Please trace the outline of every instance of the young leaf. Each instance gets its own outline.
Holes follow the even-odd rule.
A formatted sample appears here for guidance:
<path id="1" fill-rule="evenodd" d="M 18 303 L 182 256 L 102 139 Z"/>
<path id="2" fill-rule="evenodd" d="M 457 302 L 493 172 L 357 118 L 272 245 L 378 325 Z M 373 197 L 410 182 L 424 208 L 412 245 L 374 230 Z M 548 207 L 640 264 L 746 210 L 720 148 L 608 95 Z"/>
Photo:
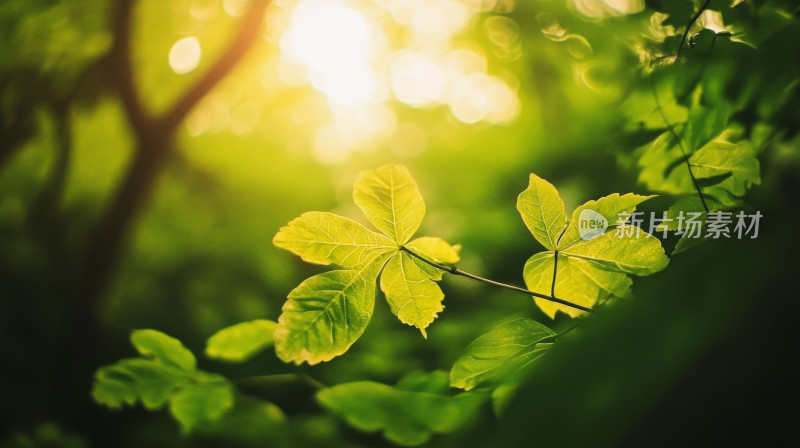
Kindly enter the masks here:
<path id="1" fill-rule="evenodd" d="M 536 239 L 546 248 L 550 250 L 556 249 L 558 239 L 566 225 L 565 207 L 554 186 L 548 182 L 531 173 L 528 188 L 519 195 L 517 202 L 517 208 L 525 224 Z"/>
<path id="2" fill-rule="evenodd" d="M 188 433 L 203 423 L 217 419 L 233 408 L 234 400 L 233 387 L 224 377 L 212 374 L 198 375 L 197 380 L 180 388 L 176 393 L 172 394 L 169 400 L 169 406 L 170 412 L 181 425 L 184 431 Z"/>
<path id="3" fill-rule="evenodd" d="M 406 244 L 420 225 L 425 212 L 424 202 L 413 178 L 404 166 L 387 165 L 374 170 L 362 172 L 354 185 L 354 200 L 374 226 L 387 235 L 378 234 L 351 220 L 330 213 L 316 212 L 305 213 L 281 229 L 273 241 L 276 246 L 289 250 L 308 262 L 322 264 L 338 264 L 349 269 L 319 275 L 307 280 L 291 293 L 281 315 L 275 334 L 277 354 L 285 361 L 316 363 L 329 360 L 345 352 L 363 332 L 371 316 L 374 300 L 374 281 L 385 264 L 386 268 L 381 278 L 381 286 L 392 310 L 402 322 L 419 328 L 422 334 L 442 309 L 443 294 L 434 281 L 441 280 L 443 271 L 409 254 L 409 250 L 441 265 L 453 265 L 459 261 L 458 246 L 452 246 L 440 238 L 422 237 Z"/>
<path id="4" fill-rule="evenodd" d="M 130 338 L 143 357 L 122 360 L 112 365 L 100 368 L 95 374 L 92 396 L 96 402 L 114 408 L 141 403 L 149 410 L 156 410 L 169 403 L 170 410 L 185 432 L 190 432 L 200 424 L 218 418 L 233 406 L 233 387 L 228 380 L 221 376 L 196 370 L 194 355 L 184 347 L 178 340 L 155 330 L 135 330 Z"/>
<path id="5" fill-rule="evenodd" d="M 649 275 L 659 271 L 666 267 L 668 260 L 658 239 L 649 234 L 626 224 L 618 227 L 616 231 L 610 231 L 588 241 L 582 241 L 560 252 L 568 257 L 583 259 L 607 270 L 642 276 Z M 617 232 L 630 232 L 632 228 L 633 236 L 617 236 Z M 640 236 L 634 235 L 637 230 Z"/>
<path id="6" fill-rule="evenodd" d="M 387 235 L 398 245 L 403 245 L 410 239 L 419 227 L 425 214 L 425 203 L 418 189 L 415 181 L 405 167 L 397 165 L 386 165 L 374 170 L 362 172 L 355 183 L 353 197 L 355 202 L 374 226 Z"/>
<path id="7" fill-rule="evenodd" d="M 312 365 L 323 361 L 327 361 L 347 351 L 364 331 L 372 315 L 374 304 L 376 279 L 388 256 L 382 255 L 371 261 L 364 268 L 349 270 L 337 270 L 316 275 L 304 281 L 289 294 L 288 300 L 284 305 L 274 334 L 277 356 L 285 362 L 294 362 L 300 364 L 305 361 Z"/>
<path id="8" fill-rule="evenodd" d="M 613 296 L 620 297 L 626 295 L 630 286 L 628 275 L 649 275 L 666 267 L 668 260 L 658 239 L 639 229 L 625 224 L 620 225 L 618 217 L 621 212 L 632 213 L 637 205 L 650 197 L 628 194 L 624 195 L 614 194 L 584 204 L 576 209 L 572 219 L 559 239 L 539 241 L 548 244 L 555 242 L 553 250 L 535 255 L 528 260 L 523 271 L 523 276 L 528 289 L 537 293 L 549 295 L 586 307 L 591 307 L 600 300 Z M 584 240 L 580 232 L 581 215 L 587 209 L 606 220 L 605 232 Z M 560 310 L 573 317 L 579 315 L 582 311 L 537 298 L 536 304 L 551 318 Z M 552 185 L 532 175 L 531 182 L 538 190 L 549 191 L 547 204 L 559 204 L 563 216 L 563 203 Z M 547 235 L 551 236 L 556 233 L 548 230 Z M 527 215 L 520 210 L 524 220 Z M 558 258 L 556 273 L 556 253 Z M 536 237 L 537 232 L 530 228 Z"/>
<path id="9" fill-rule="evenodd" d="M 381 289 L 385 295 L 392 311 L 404 323 L 419 328 L 424 337 L 427 337 L 425 330 L 428 326 L 444 308 L 442 302 L 444 295 L 439 287 L 428 273 L 420 267 L 412 257 L 403 251 L 392 257 L 386 265 L 380 279 Z"/>
<path id="10" fill-rule="evenodd" d="M 385 236 L 372 231 L 361 224 L 349 219 L 331 213 L 321 212 L 307 212 L 292 221 L 280 230 L 273 240 L 274 244 L 299 256 L 306 262 L 325 265 L 335 264 L 348 268 L 361 268 L 380 254 L 396 250 L 398 245 Z"/>
<path id="11" fill-rule="evenodd" d="M 183 345 L 180 341 L 159 331 L 148 329 L 142 329 L 140 330 L 134 330 L 131 335 L 131 342 L 140 354 L 144 356 L 153 358 L 160 363 L 169 366 L 177 368 L 185 372 L 190 373 L 194 372 L 196 364 L 196 360 L 193 354 L 187 349 Z"/>
<path id="12" fill-rule="evenodd" d="M 581 211 L 588 209 L 593 211 L 605 218 L 609 225 L 613 226 L 617 225 L 618 216 L 622 213 L 631 214 L 640 203 L 654 197 L 655 196 L 643 196 L 630 193 L 623 195 L 616 193 L 595 200 L 591 200 L 578 207 L 573 213 L 569 225 L 557 245 L 558 250 L 563 250 L 582 240 L 579 232 L 580 218 Z"/>
<path id="13" fill-rule="evenodd" d="M 407 247 L 417 253 L 425 256 L 432 261 L 443 264 L 454 265 L 460 261 L 459 253 L 460 247 L 459 245 L 452 246 L 441 238 L 431 237 L 420 237 L 406 244 Z"/>
<path id="14" fill-rule="evenodd" d="M 220 330 L 208 339 L 205 352 L 208 357 L 229 362 L 243 362 L 273 344 L 273 333 L 277 325 L 274 321 L 266 320 L 256 320 L 248 322 L 243 322 Z"/>
<path id="15" fill-rule="evenodd" d="M 122 360 L 113 365 L 102 367 L 96 373 L 92 394 L 94 401 L 112 408 L 120 408 L 124 405 L 134 406 L 138 400 L 148 409 L 158 409 L 167 401 L 172 393 L 182 384 L 188 380 L 184 371 L 170 366 L 166 366 L 152 359 L 135 358 Z"/>
<path id="16" fill-rule="evenodd" d="M 522 368 L 532 362 L 544 353 L 549 344 L 539 344 L 543 340 L 555 336 L 553 331 L 541 324 L 530 319 L 520 318 L 499 325 L 487 333 L 479 337 L 469 344 L 465 352 L 454 364 L 450 373 L 450 386 L 467 390 L 486 385 L 499 385 L 508 380 Z"/>
<path id="17" fill-rule="evenodd" d="M 723 197 L 732 196 L 736 197 L 744 195 L 751 186 L 760 183 L 759 164 L 754 147 L 747 142 L 741 142 L 734 144 L 722 141 L 716 141 L 707 145 L 693 155 L 689 160 L 696 178 L 700 181 L 722 176 L 726 177 L 704 191 L 714 196 L 721 197 L 714 192 L 723 192 L 728 194 Z"/>
<path id="18" fill-rule="evenodd" d="M 566 256 L 559 253 L 558 272 L 556 276 L 555 297 L 566 298 L 571 302 L 586 307 L 592 307 L 597 303 L 611 297 L 624 297 L 628 295 L 632 281 L 626 274 L 607 270 L 594 265 L 589 261 Z M 551 252 L 534 254 L 527 262 L 524 267 L 523 276 L 528 289 L 545 294 L 550 294 L 552 287 L 555 255 Z M 535 297 L 535 303 L 549 318 L 554 318 L 557 311 L 561 311 L 572 317 L 580 315 L 582 311 Z"/>
<path id="19" fill-rule="evenodd" d="M 474 417 L 485 400 L 483 394 L 465 393 L 452 397 L 429 393 L 402 390 L 375 382 L 363 381 L 343 384 L 324 389 L 317 393 L 317 399 L 323 407 L 343 417 L 349 424 L 358 429 L 369 432 L 382 430 L 385 437 L 391 441 L 403 445 L 419 445 L 427 442 L 433 433 L 445 433 L 454 431 L 468 424 Z"/>

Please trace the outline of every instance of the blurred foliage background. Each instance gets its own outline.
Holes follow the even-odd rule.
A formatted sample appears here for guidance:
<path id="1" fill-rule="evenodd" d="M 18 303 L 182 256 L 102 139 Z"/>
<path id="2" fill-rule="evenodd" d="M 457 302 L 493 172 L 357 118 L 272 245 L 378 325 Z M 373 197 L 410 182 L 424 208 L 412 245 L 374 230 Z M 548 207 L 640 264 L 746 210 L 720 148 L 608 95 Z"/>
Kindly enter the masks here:
<path id="1" fill-rule="evenodd" d="M 280 226 L 307 210 L 328 210 L 357 219 L 350 188 L 359 171 L 392 162 L 407 165 L 419 184 L 429 209 L 421 230 L 463 245 L 461 268 L 520 285 L 522 265 L 539 248 L 513 208 L 532 171 L 556 184 L 570 210 L 586 200 L 616 192 L 648 193 L 638 181 L 635 149 L 655 137 L 636 114 L 636 90 L 662 65 L 670 77 L 706 59 L 703 29 L 721 41 L 703 85 L 733 112 L 730 127 L 760 146 L 761 182 L 744 200 L 765 215 L 759 239 L 714 242 L 675 257 L 665 272 L 634 282 L 634 297 L 588 319 L 543 361 L 499 422 L 489 411 L 467 431 L 431 439 L 437 445 L 641 446 L 758 437 L 766 432 L 788 434 L 800 415 L 785 405 L 797 398 L 793 318 L 798 313 L 796 276 L 798 168 L 798 6 L 792 0 L 714 1 L 674 0 L 281 0 L 268 4 L 254 0 L 6 0 L 0 3 L 0 335 L 3 364 L 0 385 L 0 440 L 9 446 L 374 446 L 388 444 L 379 435 L 359 433 L 320 409 L 305 385 L 245 385 L 238 406 L 258 408 L 186 437 L 165 413 L 105 411 L 89 399 L 92 372 L 99 366 L 132 354 L 126 336 L 134 328 L 154 328 L 175 336 L 199 354 L 208 335 L 245 319 L 276 319 L 288 291 L 319 270 L 273 247 L 270 241 Z M 409 371 L 448 369 L 472 339 L 516 315 L 551 323 L 528 298 L 450 277 L 444 283 L 446 309 L 422 340 L 418 332 L 399 323 L 380 300 L 367 332 L 344 357 L 305 370 L 327 385 L 366 379 L 393 383 Z M 267 353 L 240 367 L 199 360 L 204 369 L 238 377 L 295 371 Z M 572 325 L 561 315 L 550 326 L 559 331 Z M 656 200 L 654 211 L 670 205 Z"/>

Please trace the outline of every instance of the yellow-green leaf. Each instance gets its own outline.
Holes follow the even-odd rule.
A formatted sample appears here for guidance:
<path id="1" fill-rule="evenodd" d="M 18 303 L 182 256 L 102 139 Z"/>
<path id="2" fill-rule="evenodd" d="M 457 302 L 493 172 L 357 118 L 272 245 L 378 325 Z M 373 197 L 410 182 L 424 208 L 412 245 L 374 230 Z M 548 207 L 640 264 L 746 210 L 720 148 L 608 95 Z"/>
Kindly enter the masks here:
<path id="1" fill-rule="evenodd" d="M 555 336 L 554 332 L 546 326 L 529 319 L 519 318 L 499 325 L 476 339 L 466 348 L 465 352 L 454 364 L 450 373 L 450 386 L 470 390 L 478 386 L 489 385 L 498 385 L 512 379 L 519 370 L 545 353 L 549 345 L 539 347 L 542 340 Z"/>
<path id="2" fill-rule="evenodd" d="M 274 321 L 261 319 L 237 324 L 220 330 L 208 339 L 205 352 L 208 357 L 229 362 L 242 362 L 250 358 L 273 343 L 273 333 L 277 325 Z"/>
<path id="3" fill-rule="evenodd" d="M 626 274 L 618 272 L 609 271 L 580 258 L 572 258 L 560 253 L 558 261 L 558 271 L 556 277 L 555 296 L 585 307 L 591 308 L 599 301 L 611 297 L 623 297 L 627 295 L 632 282 Z M 547 295 L 551 295 L 555 256 L 551 251 L 534 255 L 525 263 L 523 275 L 527 288 L 534 292 Z M 561 311 L 572 317 L 580 315 L 583 311 L 548 301 L 544 299 L 535 298 L 536 303 L 542 311 L 553 319 L 557 311 Z"/>
<path id="4" fill-rule="evenodd" d="M 433 281 L 432 277 L 415 262 L 410 255 L 404 252 L 399 252 L 389 260 L 385 267 L 380 280 L 381 289 L 384 293 L 392 311 L 404 323 L 419 328 L 423 335 L 427 338 L 425 330 L 428 326 L 444 308 L 442 302 L 444 295 L 438 285 Z"/>
<path id="5" fill-rule="evenodd" d="M 613 231 L 609 231 L 590 240 L 577 243 L 559 253 L 572 257 L 583 259 L 608 270 L 637 275 L 648 275 L 662 270 L 668 263 L 668 259 L 658 239 L 636 227 L 624 225 L 618 227 Z M 624 232 L 622 237 L 618 236 L 618 232 Z"/>
<path id="6" fill-rule="evenodd" d="M 196 360 L 192 352 L 185 348 L 181 342 L 177 339 L 158 331 L 150 329 L 141 329 L 139 330 L 134 330 L 131 335 L 131 342 L 140 354 L 146 357 L 150 357 L 165 365 L 177 368 L 188 373 L 194 373 L 196 366 Z"/>
<path id="7" fill-rule="evenodd" d="M 566 226 L 566 217 L 564 205 L 557 191 L 553 185 L 531 173 L 528 188 L 519 195 L 517 202 L 517 208 L 525 224 L 536 239 L 546 248 L 550 250 L 555 250 L 557 246 L 557 240 Z"/>
<path id="8" fill-rule="evenodd" d="M 200 425 L 218 419 L 234 407 L 234 394 L 232 384 L 220 375 L 206 373 L 197 377 L 196 381 L 182 387 L 169 398 L 169 408 L 172 415 L 181 425 L 184 431 L 188 433 L 195 429 Z"/>
<path id="9" fill-rule="evenodd" d="M 405 166 L 393 165 L 386 165 L 374 170 L 365 171 L 360 174 L 354 185 L 353 199 L 373 225 L 399 245 L 405 244 L 418 229 L 425 214 L 425 204 L 415 181 Z"/>
<path id="10" fill-rule="evenodd" d="M 299 256 L 306 262 L 325 265 L 334 263 L 347 268 L 357 268 L 362 267 L 379 255 L 397 249 L 397 245 L 385 236 L 372 231 L 356 221 L 327 212 L 307 212 L 292 221 L 280 230 L 273 240 L 274 244 Z"/>
<path id="11" fill-rule="evenodd" d="M 361 336 L 371 318 L 374 306 L 376 278 L 389 255 L 381 255 L 362 268 L 349 270 L 336 270 L 316 275 L 304 281 L 289 294 L 287 301 L 284 305 L 274 335 L 277 355 L 281 360 L 298 364 L 305 362 L 313 364 L 329 360 L 344 353 Z"/>
<path id="12" fill-rule="evenodd" d="M 423 237 L 413 240 L 405 246 L 417 253 L 423 255 L 427 258 L 435 262 L 443 264 L 454 265 L 460 261 L 459 252 L 461 245 L 451 245 L 441 238 L 433 237 Z"/>
<path id="13" fill-rule="evenodd" d="M 581 222 L 580 218 L 581 214 L 584 210 L 592 210 L 606 219 L 609 227 L 617 226 L 619 215 L 624 212 L 629 214 L 633 212 L 638 204 L 655 196 L 643 196 L 630 193 L 622 195 L 615 193 L 596 200 L 591 200 L 576 208 L 566 231 L 558 242 L 558 249 L 563 250 L 573 245 L 582 241 L 579 229 Z"/>

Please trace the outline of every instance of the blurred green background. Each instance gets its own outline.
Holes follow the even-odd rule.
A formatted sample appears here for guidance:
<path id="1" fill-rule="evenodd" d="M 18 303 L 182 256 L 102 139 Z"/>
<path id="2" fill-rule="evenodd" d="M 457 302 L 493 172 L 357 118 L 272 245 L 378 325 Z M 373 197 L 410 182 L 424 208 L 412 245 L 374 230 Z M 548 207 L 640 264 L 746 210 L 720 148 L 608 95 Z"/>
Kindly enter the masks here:
<path id="1" fill-rule="evenodd" d="M 287 293 L 303 279 L 322 271 L 276 249 L 270 241 L 280 227 L 306 210 L 325 210 L 360 219 L 350 194 L 358 172 L 392 162 L 408 166 L 419 185 L 429 209 L 420 234 L 436 235 L 462 245 L 462 269 L 518 285 L 525 260 L 540 249 L 514 210 L 516 198 L 533 172 L 555 184 L 570 210 L 584 201 L 615 192 L 649 193 L 638 183 L 633 149 L 645 143 L 624 100 L 668 48 L 673 52 L 691 15 L 707 2 L 614 0 L 283 0 L 268 5 L 259 34 L 240 62 L 197 103 L 171 137 L 146 135 L 131 121 L 119 89 L 129 75 L 147 117 L 164 113 L 215 64 L 255 2 L 244 0 L 139 0 L 129 16 L 130 69 L 120 74 L 118 12 L 127 1 L 4 0 L 0 5 L 0 387 L 0 439 L 10 446 L 374 446 L 389 444 L 378 435 L 359 433 L 320 409 L 304 386 L 242 387 L 250 395 L 276 404 L 258 421 L 236 420 L 184 437 L 167 414 L 134 409 L 114 413 L 92 403 L 89 393 L 94 369 L 132 354 L 126 337 L 133 328 L 154 328 L 177 337 L 197 354 L 214 331 L 247 319 L 276 319 Z M 501 420 L 488 413 L 464 433 L 433 437 L 431 444 L 446 446 L 651 446 L 736 440 L 776 433 L 788 434 L 800 420 L 795 406 L 798 339 L 792 323 L 797 313 L 798 131 L 797 5 L 792 1 L 712 1 L 693 29 L 729 30 L 752 48 L 745 58 L 731 56 L 723 68 L 732 80 L 726 95 L 737 98 L 735 120 L 746 127 L 767 126 L 778 135 L 760 153 L 762 183 L 747 194 L 746 203 L 765 214 L 759 239 L 713 242 L 673 258 L 666 271 L 634 282 L 634 299 L 613 304 L 572 332 L 540 365 Z M 528 298 L 455 278 L 445 278 L 446 309 L 428 330 L 428 339 L 397 321 L 380 299 L 367 333 L 341 358 L 305 370 L 328 385 L 365 379 L 392 383 L 411 370 L 448 369 L 470 341 L 513 316 L 528 316 L 563 331 L 572 323 L 562 315 L 552 322 Z M 118 243 L 103 227 L 123 185 L 138 153 L 163 137 L 170 149 L 133 206 Z M 295 371 L 267 353 L 240 367 L 199 360 L 204 369 L 238 377 Z M 666 198 L 650 205 L 654 211 L 670 206 Z"/>

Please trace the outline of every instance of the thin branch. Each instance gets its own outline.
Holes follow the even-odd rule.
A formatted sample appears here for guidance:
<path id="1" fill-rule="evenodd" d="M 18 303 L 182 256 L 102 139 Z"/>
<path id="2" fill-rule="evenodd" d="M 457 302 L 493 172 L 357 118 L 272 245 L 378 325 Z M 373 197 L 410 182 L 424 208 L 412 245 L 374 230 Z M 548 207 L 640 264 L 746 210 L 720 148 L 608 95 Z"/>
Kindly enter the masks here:
<path id="1" fill-rule="evenodd" d="M 684 146 L 681 138 L 677 134 L 673 126 L 669 122 L 660 103 L 655 87 L 653 87 L 653 94 L 657 109 L 669 131 L 671 135 L 676 142 L 681 152 L 685 159 L 685 163 L 692 183 L 700 199 L 702 205 L 707 215 L 710 211 L 710 210 L 705 200 L 702 190 L 693 173 L 688 157 L 689 153 Z"/>
<path id="2" fill-rule="evenodd" d="M 557 275 L 558 255 L 558 250 L 557 250 L 555 251 L 554 252 L 554 262 L 553 275 L 551 285 L 551 297 L 555 297 L 555 288 Z"/>
<path id="3" fill-rule="evenodd" d="M 259 32 L 268 0 L 253 0 L 249 9 L 239 25 L 239 32 L 231 43 L 228 48 L 203 77 L 183 95 L 165 115 L 161 120 L 164 131 L 169 132 L 179 125 L 197 103 L 221 81 L 240 60 L 255 42 Z"/>
<path id="4" fill-rule="evenodd" d="M 118 0 L 112 17 L 113 45 L 110 51 L 108 59 L 115 77 L 115 83 L 128 119 L 136 135 L 140 136 L 146 132 L 145 127 L 146 119 L 142 104 L 135 86 L 131 57 L 131 20 L 136 0 Z"/>
<path id="5" fill-rule="evenodd" d="M 711 0 L 706 0 L 704 4 L 700 8 L 692 18 L 690 22 L 687 26 L 684 32 L 681 40 L 678 47 L 676 55 L 676 59 L 680 59 L 682 49 L 688 37 L 688 35 L 691 29 L 702 14 L 707 8 Z"/>
<path id="6" fill-rule="evenodd" d="M 399 248 L 412 256 L 436 268 L 454 275 L 462 276 L 468 278 L 491 285 L 501 287 L 513 291 L 545 300 L 565 306 L 587 312 L 592 312 L 590 308 L 584 307 L 562 299 L 539 293 L 515 286 L 487 279 L 461 270 L 453 266 L 448 266 L 431 261 L 403 246 Z"/>
<path id="7" fill-rule="evenodd" d="M 231 45 L 216 62 L 205 76 L 201 79 L 162 117 L 147 118 L 138 99 L 131 74 L 130 51 L 130 22 L 135 0 L 120 0 L 114 15 L 115 43 L 109 58 L 115 65 L 117 75 L 116 82 L 129 120 L 138 141 L 135 157 L 103 215 L 91 235 L 85 260 L 82 297 L 90 307 L 94 305 L 112 277 L 123 251 L 124 240 L 137 215 L 153 188 L 155 181 L 172 151 L 174 131 L 188 113 L 232 68 L 255 42 L 268 0 L 252 0 L 250 9 L 240 23 L 238 32 Z"/>

